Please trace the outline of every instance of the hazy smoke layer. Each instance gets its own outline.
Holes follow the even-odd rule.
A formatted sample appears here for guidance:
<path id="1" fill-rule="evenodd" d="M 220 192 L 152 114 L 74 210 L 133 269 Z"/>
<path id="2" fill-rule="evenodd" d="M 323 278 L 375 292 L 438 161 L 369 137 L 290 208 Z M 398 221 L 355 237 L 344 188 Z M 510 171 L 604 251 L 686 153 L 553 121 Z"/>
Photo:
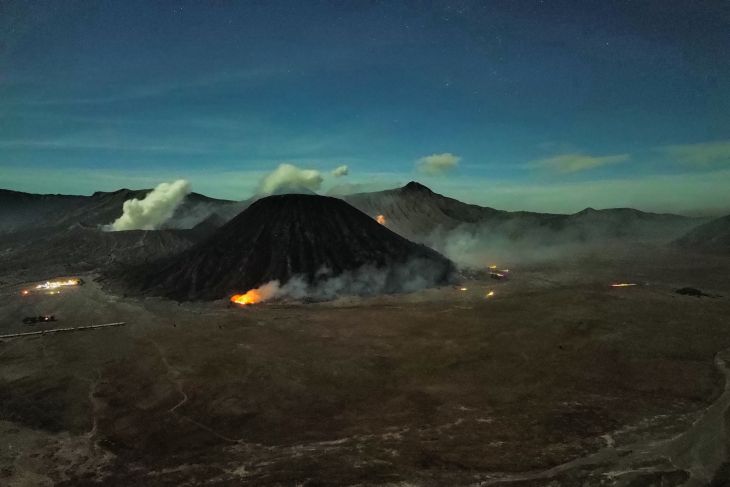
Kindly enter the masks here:
<path id="1" fill-rule="evenodd" d="M 600 215 L 587 221 L 575 221 L 567 225 L 555 228 L 548 224 L 542 224 L 538 219 L 527 217 L 487 224 L 464 224 L 452 229 L 438 228 L 426 236 L 412 238 L 437 250 L 463 268 L 483 268 L 487 265 L 495 262 L 504 264 L 545 262 L 570 258 L 578 253 L 602 249 L 607 250 L 618 243 L 637 242 L 666 244 L 683 234 L 695 224 L 691 222 L 633 221 L 619 217 L 612 219 Z"/>
<path id="2" fill-rule="evenodd" d="M 305 190 L 316 192 L 321 186 L 323 181 L 323 177 L 319 171 L 315 170 L 302 169 L 296 166 L 289 164 L 281 164 L 272 172 L 265 176 L 259 184 L 257 193 L 265 195 Z"/>
<path id="3" fill-rule="evenodd" d="M 140 230 L 152 230 L 157 228 L 172 216 L 175 210 L 183 201 L 185 197 L 191 191 L 189 182 L 185 180 L 178 180 L 171 183 L 161 183 L 142 199 L 133 199 L 125 201 L 123 205 L 123 214 L 111 224 L 103 227 L 107 231 Z"/>
<path id="4" fill-rule="evenodd" d="M 278 280 L 268 282 L 257 289 L 262 301 L 278 298 L 328 300 L 344 296 L 360 296 L 399 292 L 412 292 L 438 285 L 443 281 L 443 269 L 439 269 L 430 262 L 420 259 L 413 259 L 405 263 L 380 268 L 370 265 L 365 265 L 354 271 L 348 271 L 335 276 L 331 276 L 331 270 L 324 268 L 320 269 L 314 279 L 310 281 L 304 276 L 295 276 L 282 286 Z"/>
<path id="5" fill-rule="evenodd" d="M 483 269 L 492 264 L 497 264 L 512 267 L 517 263 L 528 264 L 558 260 L 568 257 L 578 250 L 587 247 L 587 243 L 569 239 L 563 240 L 556 237 L 553 233 L 548 231 L 542 232 L 537 231 L 531 232 L 529 237 L 514 238 L 506 229 L 497 229 L 481 227 L 464 227 L 439 234 L 432 234 L 429 238 L 430 245 L 455 262 L 460 268 L 473 269 Z"/>

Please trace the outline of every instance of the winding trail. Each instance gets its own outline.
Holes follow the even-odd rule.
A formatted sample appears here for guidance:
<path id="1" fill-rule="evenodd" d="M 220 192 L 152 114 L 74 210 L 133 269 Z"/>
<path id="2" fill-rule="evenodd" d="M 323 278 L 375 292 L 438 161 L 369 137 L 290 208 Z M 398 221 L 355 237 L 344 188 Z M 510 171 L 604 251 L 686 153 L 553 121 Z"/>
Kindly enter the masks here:
<path id="1" fill-rule="evenodd" d="M 170 364 L 163 350 L 158 343 L 148 337 L 147 339 L 157 350 L 161 361 L 165 367 L 168 380 L 175 386 L 176 390 L 180 396 L 180 400 L 166 412 L 187 421 L 215 436 L 218 438 L 230 443 L 238 443 L 239 440 L 228 437 L 201 423 L 177 411 L 181 407 L 190 399 L 184 390 L 183 383 L 181 376 L 182 374 Z"/>
<path id="2" fill-rule="evenodd" d="M 542 471 L 527 472 L 516 474 L 495 474 L 490 478 L 477 483 L 478 487 L 534 480 L 549 480 L 569 471 L 594 467 L 590 477 L 601 477 L 612 482 L 616 485 L 624 485 L 640 475 L 673 471 L 684 471 L 690 476 L 684 485 L 688 487 L 696 487 L 709 485 L 718 469 L 728 458 L 725 415 L 730 407 L 730 371 L 726 357 L 730 356 L 730 349 L 716 353 L 714 364 L 726 379 L 723 392 L 713 403 L 698 413 L 698 417 L 687 430 L 668 439 L 639 441 L 625 446 L 615 446 L 612 435 L 608 435 L 605 448 L 593 453 Z"/>

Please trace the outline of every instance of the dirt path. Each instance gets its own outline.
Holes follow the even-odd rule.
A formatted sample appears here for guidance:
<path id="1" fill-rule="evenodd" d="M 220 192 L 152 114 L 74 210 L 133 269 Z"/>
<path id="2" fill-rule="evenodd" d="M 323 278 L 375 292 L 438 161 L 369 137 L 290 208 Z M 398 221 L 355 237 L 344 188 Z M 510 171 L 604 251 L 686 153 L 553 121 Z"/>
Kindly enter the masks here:
<path id="1" fill-rule="evenodd" d="M 723 393 L 709 406 L 696 414 L 697 418 L 687 430 L 671 438 L 659 440 L 654 439 L 637 442 L 624 446 L 615 446 L 613 435 L 606 435 L 606 447 L 594 453 L 543 471 L 499 475 L 479 483 L 479 486 L 497 485 L 534 480 L 553 479 L 564 473 L 579 469 L 590 469 L 594 466 L 598 475 L 618 485 L 625 485 L 640 475 L 673 471 L 683 471 L 690 475 L 684 485 L 688 487 L 696 487 L 709 485 L 718 469 L 728 458 L 725 415 L 730 407 L 730 368 L 727 361 L 730 356 L 730 349 L 715 354 L 715 366 L 723 374 L 725 381 Z M 612 465 L 610 470 L 600 471 L 600 465 Z"/>

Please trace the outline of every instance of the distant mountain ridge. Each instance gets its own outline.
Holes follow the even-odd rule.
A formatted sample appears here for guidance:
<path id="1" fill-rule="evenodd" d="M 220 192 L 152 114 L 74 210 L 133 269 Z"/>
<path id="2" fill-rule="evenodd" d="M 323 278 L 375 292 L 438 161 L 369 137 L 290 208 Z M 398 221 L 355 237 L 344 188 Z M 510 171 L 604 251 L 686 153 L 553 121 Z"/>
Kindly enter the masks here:
<path id="1" fill-rule="evenodd" d="M 730 214 L 713 220 L 697 227 L 693 229 L 675 241 L 675 245 L 688 250 L 704 252 L 722 253 L 730 256 Z"/>
<path id="2" fill-rule="evenodd" d="M 239 211 L 238 203 L 210 198 L 196 193 L 189 193 L 162 230 L 150 231 L 137 230 L 117 232 L 104 232 L 99 226 L 111 223 L 122 214 L 123 202 L 133 198 L 144 198 L 151 189 L 137 190 L 122 189 L 112 192 L 97 192 L 89 196 L 53 195 L 38 195 L 0 189 L 0 271 L 26 273 L 33 271 L 58 273 L 87 271 L 114 264 L 139 263 L 178 253 L 206 237 Z"/>
<path id="3" fill-rule="evenodd" d="M 493 250 L 518 244 L 536 249 L 545 245 L 590 242 L 604 243 L 614 239 L 670 243 L 709 220 L 668 214 L 649 213 L 629 208 L 598 210 L 588 208 L 571 215 L 520 211 L 512 212 L 465 203 L 436 193 L 420 183 L 411 182 L 403 187 L 384 191 L 348 195 L 341 198 L 370 217 L 384 215 L 386 227 L 409 240 L 431 247 L 456 260 L 468 250 L 486 249 L 491 256 Z M 67 254 L 67 264 L 73 266 L 75 261 L 84 262 L 86 267 L 114 262 L 137 262 L 171 255 L 184 250 L 214 232 L 259 199 L 255 197 L 239 202 L 215 199 L 196 193 L 190 193 L 162 229 L 168 233 L 143 232 L 138 234 L 139 241 L 123 232 L 102 232 L 98 226 L 111 223 L 121 215 L 123 202 L 132 198 L 143 198 L 150 190 L 121 189 L 113 192 L 97 192 L 89 196 L 57 195 L 39 195 L 0 189 L 0 252 L 21 266 L 25 259 L 41 258 L 45 249 Z M 702 232 L 679 242 L 689 248 L 701 249 Z M 150 248 L 136 252 L 146 243 Z"/>
<path id="4" fill-rule="evenodd" d="M 411 182 L 403 187 L 384 191 L 349 195 L 342 198 L 357 208 L 371 216 L 384 215 L 387 225 L 395 231 L 413 240 L 433 244 L 445 233 L 461 230 L 474 230 L 478 228 L 486 232 L 497 233 L 511 239 L 534 238 L 545 240 L 567 238 L 580 241 L 604 238 L 623 238 L 628 237 L 651 238 L 673 238 L 707 220 L 668 214 L 649 213 L 629 208 L 598 210 L 587 208 L 574 214 L 555 214 L 520 211 L 512 212 L 470 204 L 435 193 L 428 188 L 416 182 Z"/>
<path id="5" fill-rule="evenodd" d="M 689 227 L 709 221 L 709 219 L 645 212 L 630 208 L 618 208 L 598 210 L 587 208 L 573 214 L 557 214 L 520 211 L 508 211 L 467 203 L 438 194 L 418 182 L 412 181 L 402 187 L 383 191 L 352 194 L 340 197 L 372 217 L 381 214 L 387 218 L 389 227 L 401 231 L 405 236 L 422 235 L 436 228 L 451 229 L 464 224 L 502 223 L 516 220 L 558 230 L 586 222 L 601 221 L 619 226 L 639 222 L 687 223 Z M 109 192 L 98 191 L 89 196 L 50 194 L 36 194 L 0 189 L 0 233 L 28 228 L 70 225 L 77 223 L 85 225 L 98 225 L 111 223 L 121 215 L 123 202 L 133 198 L 142 199 L 151 189 L 132 190 L 124 188 Z M 256 197 L 241 201 L 216 199 L 197 193 L 189 193 L 171 220 L 172 226 L 190 216 L 185 226 L 191 228 L 215 213 L 223 220 L 228 220 L 257 200 Z M 300 190 L 293 193 L 314 194 L 308 190 Z"/>
<path id="6" fill-rule="evenodd" d="M 89 196 L 50 194 L 36 194 L 0 189 L 0 234 L 35 228 L 54 227 L 67 227 L 74 224 L 89 226 L 103 225 L 111 223 L 122 214 L 122 206 L 125 201 L 135 198 L 140 199 L 145 197 L 152 189 L 132 190 L 125 188 L 110 192 L 96 192 Z M 205 219 L 212 213 L 219 212 L 227 219 L 233 216 L 230 209 L 235 209 L 237 202 L 212 198 L 198 193 L 190 193 L 173 215 L 168 226 L 184 228 L 191 228 Z"/>

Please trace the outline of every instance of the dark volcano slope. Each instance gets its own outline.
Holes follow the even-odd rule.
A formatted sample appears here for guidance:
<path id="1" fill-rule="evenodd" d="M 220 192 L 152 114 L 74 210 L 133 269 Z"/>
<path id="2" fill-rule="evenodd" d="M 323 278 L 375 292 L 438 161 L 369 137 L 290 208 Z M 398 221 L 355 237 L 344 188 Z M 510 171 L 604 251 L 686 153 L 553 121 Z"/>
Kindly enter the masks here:
<path id="1" fill-rule="evenodd" d="M 139 230 L 112 232 L 102 231 L 95 227 L 87 227 L 77 224 L 67 229 L 56 228 L 52 231 L 42 232 L 31 230 L 9 234 L 0 234 L 0 274 L 16 273 L 28 279 L 56 274 L 77 273 L 97 270 L 107 266 L 140 264 L 154 261 L 168 256 L 177 255 L 213 233 L 215 229 L 200 226 L 190 230 L 165 230 L 147 231 Z"/>
<path id="2" fill-rule="evenodd" d="M 405 265 L 413 277 L 432 285 L 447 282 L 453 271 L 453 264 L 434 250 L 409 241 L 386 228 L 340 199 L 313 195 L 292 194 L 266 197 L 258 200 L 203 242 L 176 257 L 160 261 L 159 265 L 130 269 L 119 276 L 128 289 L 146 294 L 163 296 L 178 300 L 218 299 L 259 286 L 274 279 L 285 285 L 294 275 L 312 283 L 368 267 L 385 273 L 385 284 L 380 291 L 397 292 L 409 289 L 402 270 Z"/>
<path id="3" fill-rule="evenodd" d="M 685 249 L 701 252 L 720 253 L 730 254 L 730 215 L 715 219 L 692 230 L 674 242 L 678 246 Z"/>

